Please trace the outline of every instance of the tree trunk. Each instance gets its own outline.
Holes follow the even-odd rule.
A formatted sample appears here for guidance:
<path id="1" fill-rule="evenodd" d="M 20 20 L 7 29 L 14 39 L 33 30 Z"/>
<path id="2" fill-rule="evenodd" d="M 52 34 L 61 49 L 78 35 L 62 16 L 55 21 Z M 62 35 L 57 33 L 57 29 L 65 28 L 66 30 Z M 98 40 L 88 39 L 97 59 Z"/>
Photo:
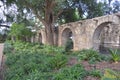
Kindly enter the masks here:
<path id="1" fill-rule="evenodd" d="M 47 42 L 45 42 L 49 45 L 54 45 L 54 24 L 53 26 L 54 21 L 53 18 L 54 20 L 53 12 L 53 8 L 52 1 L 50 0 L 46 0 L 45 11 L 45 20 L 46 24 L 45 25 L 46 39 Z"/>
<path id="2" fill-rule="evenodd" d="M 46 41 L 48 42 L 45 42 L 49 45 L 54 45 L 54 33 L 52 27 L 52 25 L 48 24 L 49 25 L 45 27 L 46 37 Z"/>

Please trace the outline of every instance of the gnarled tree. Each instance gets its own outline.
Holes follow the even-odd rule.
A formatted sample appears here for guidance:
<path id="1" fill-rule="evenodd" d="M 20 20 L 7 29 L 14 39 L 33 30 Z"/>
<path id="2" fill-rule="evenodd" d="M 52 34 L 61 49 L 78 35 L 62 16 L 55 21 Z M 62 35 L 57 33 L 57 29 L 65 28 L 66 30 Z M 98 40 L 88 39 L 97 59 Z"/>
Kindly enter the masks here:
<path id="1" fill-rule="evenodd" d="M 55 38 L 54 24 L 57 20 L 58 19 L 66 18 L 67 17 L 67 20 L 68 19 L 67 15 L 68 16 L 69 15 L 73 13 L 67 14 L 65 14 L 69 11 L 70 13 L 71 11 L 75 11 L 76 8 L 80 9 L 78 10 L 80 18 L 82 19 L 83 16 L 86 12 L 89 16 L 90 11 L 92 13 L 90 9 L 92 8 L 93 9 L 93 7 L 96 8 L 94 7 L 98 7 L 100 6 L 96 6 L 92 5 L 91 6 L 92 2 L 97 5 L 97 4 L 96 0 L 6 0 L 6 3 L 11 4 L 16 4 L 17 6 L 18 13 L 19 12 L 23 13 L 24 12 L 24 8 L 25 9 L 30 12 L 34 14 L 45 27 L 46 39 L 46 44 L 53 45 L 55 45 L 56 41 L 55 43 L 54 36 Z M 63 11 L 66 13 L 61 14 L 65 16 L 60 17 L 60 15 Z M 66 20 L 66 22 L 70 22 L 69 21 L 69 19 L 68 21 Z M 94 15 L 91 17 L 95 16 L 97 15 Z M 67 9 L 67 11 L 64 11 L 65 10 Z M 93 11 L 97 10 L 95 9 L 96 10 L 92 10 Z M 76 20 L 75 18 L 74 22 Z M 72 21 L 74 20 L 70 20 L 71 21 Z M 72 10 L 70 11 L 68 10 Z M 73 14 L 72 16 L 74 16 Z M 72 17 L 71 19 L 73 19 Z M 77 20 L 79 20 L 78 18 Z"/>
<path id="2" fill-rule="evenodd" d="M 54 45 L 55 44 L 54 37 L 54 23 L 58 17 L 62 12 L 63 10 L 64 4 L 61 2 L 64 2 L 64 0 L 7 0 L 7 3 L 10 4 L 16 4 L 18 9 L 19 10 L 23 11 L 25 9 L 32 12 L 39 20 L 45 27 L 46 37 L 46 43 L 50 45 Z M 62 5 L 60 4 L 62 3 Z"/>

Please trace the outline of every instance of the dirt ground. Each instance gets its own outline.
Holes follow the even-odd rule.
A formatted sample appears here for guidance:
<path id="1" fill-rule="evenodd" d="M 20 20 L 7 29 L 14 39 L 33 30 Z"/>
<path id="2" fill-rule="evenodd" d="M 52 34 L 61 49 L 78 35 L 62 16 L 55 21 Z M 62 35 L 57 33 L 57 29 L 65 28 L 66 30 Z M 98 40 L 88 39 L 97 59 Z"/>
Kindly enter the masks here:
<path id="1" fill-rule="evenodd" d="M 4 77 L 3 73 L 4 71 L 5 65 L 5 61 L 6 57 L 3 55 L 1 64 L 0 71 L 0 80 L 5 80 L 3 79 Z"/>
<path id="2" fill-rule="evenodd" d="M 1 65 L 3 53 L 4 44 L 0 43 L 0 67 Z"/>
<path id="3" fill-rule="evenodd" d="M 96 69 L 99 70 L 104 71 L 104 69 L 111 69 L 116 71 L 120 71 L 120 62 L 116 63 L 112 62 L 105 62 L 105 61 L 97 63 L 98 64 L 90 64 L 86 61 L 83 61 L 82 63 L 86 70 Z"/>
<path id="4" fill-rule="evenodd" d="M 3 61 L 2 63 L 3 59 L 3 52 L 4 44 L 0 44 L 0 80 L 4 80 L 2 78 L 3 76 L 2 75 L 3 69 L 2 64 L 3 66 Z"/>
<path id="5" fill-rule="evenodd" d="M 89 71 L 93 69 L 96 69 L 102 71 L 103 73 L 105 69 L 111 69 L 116 71 L 120 71 L 120 62 L 116 63 L 112 62 L 104 62 L 106 61 L 95 63 L 97 64 L 89 64 L 88 61 L 83 61 L 79 63 L 82 64 L 87 71 Z M 73 65 L 78 64 L 78 62 L 76 58 L 74 56 L 72 59 L 71 57 L 68 63 L 68 66 L 72 66 Z M 99 78 L 90 76 L 88 76 L 83 80 L 101 80 Z"/>

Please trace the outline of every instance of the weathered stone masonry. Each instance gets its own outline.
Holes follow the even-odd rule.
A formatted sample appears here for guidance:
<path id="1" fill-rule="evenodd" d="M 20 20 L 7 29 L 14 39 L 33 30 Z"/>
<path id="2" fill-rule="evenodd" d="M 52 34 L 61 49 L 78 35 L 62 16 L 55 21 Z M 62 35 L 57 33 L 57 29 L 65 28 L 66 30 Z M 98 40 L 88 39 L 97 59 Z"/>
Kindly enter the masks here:
<path id="1" fill-rule="evenodd" d="M 115 13 L 117 14 L 108 15 L 100 17 L 98 17 L 91 19 L 84 20 L 70 23 L 64 24 L 60 26 L 59 25 L 58 34 L 58 46 L 64 46 L 67 40 L 67 38 L 71 36 L 70 34 L 72 34 L 73 48 L 75 50 L 87 49 L 92 48 L 97 50 L 98 48 L 99 50 L 100 45 L 104 44 L 105 45 L 110 47 L 114 46 L 118 46 L 119 44 L 119 40 L 120 40 L 119 38 L 120 34 L 119 36 L 120 26 L 119 28 L 120 22 L 120 15 L 119 13 Z M 41 33 L 42 37 L 42 42 L 45 43 L 45 35 L 44 31 L 40 31 L 39 33 Z M 112 39 L 116 39 L 117 40 L 112 40 Z M 106 30 L 106 34 L 105 32 Z M 107 30 L 108 29 L 110 30 Z"/>

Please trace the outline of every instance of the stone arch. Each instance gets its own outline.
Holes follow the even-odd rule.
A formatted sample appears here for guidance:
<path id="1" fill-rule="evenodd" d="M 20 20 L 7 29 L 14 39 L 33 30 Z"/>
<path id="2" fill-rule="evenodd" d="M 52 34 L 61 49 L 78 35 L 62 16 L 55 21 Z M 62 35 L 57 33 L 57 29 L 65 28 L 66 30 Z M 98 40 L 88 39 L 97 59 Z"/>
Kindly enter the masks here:
<path id="1" fill-rule="evenodd" d="M 36 42 L 44 44 L 46 44 L 46 38 L 45 29 L 44 28 L 39 30 L 38 31 L 36 35 L 36 39 L 35 37 Z"/>
<path id="2" fill-rule="evenodd" d="M 98 26 L 97 27 L 94 32 L 93 37 L 93 47 L 95 50 L 99 50 L 100 40 L 100 36 L 101 32 L 105 26 L 106 26 L 110 23 L 112 22 L 105 22 L 103 23 L 102 23 Z"/>
<path id="3" fill-rule="evenodd" d="M 72 32 L 73 36 L 73 44 L 74 42 L 73 46 L 74 50 L 88 49 L 93 48 L 97 49 L 100 47 L 95 44 L 98 44 L 94 42 L 101 42 L 97 39 L 99 39 L 99 34 L 100 36 L 102 29 L 103 31 L 103 28 L 109 24 L 120 24 L 120 16 L 115 14 L 112 15 L 109 15 L 98 17 L 91 19 L 80 21 L 70 23 L 64 24 L 60 26 L 59 25 L 58 32 L 58 46 L 63 46 L 64 44 L 62 38 L 63 35 L 62 35 L 65 29 L 69 28 Z"/>
<path id="4" fill-rule="evenodd" d="M 104 22 L 102 23 L 98 26 L 97 27 L 94 32 L 93 37 L 93 47 L 94 49 L 104 53 L 105 52 L 109 51 L 108 50 L 108 48 L 112 48 L 119 45 L 119 32 L 118 25 L 116 23 L 112 22 L 108 21 L 110 22 Z"/>
<path id="5" fill-rule="evenodd" d="M 73 49 L 74 47 L 74 46 L 73 33 L 71 29 L 70 28 L 66 28 L 62 31 L 61 38 L 61 45 L 64 46 L 68 46 L 67 43 L 70 43 L 70 47 L 69 45 L 70 49 Z"/>

